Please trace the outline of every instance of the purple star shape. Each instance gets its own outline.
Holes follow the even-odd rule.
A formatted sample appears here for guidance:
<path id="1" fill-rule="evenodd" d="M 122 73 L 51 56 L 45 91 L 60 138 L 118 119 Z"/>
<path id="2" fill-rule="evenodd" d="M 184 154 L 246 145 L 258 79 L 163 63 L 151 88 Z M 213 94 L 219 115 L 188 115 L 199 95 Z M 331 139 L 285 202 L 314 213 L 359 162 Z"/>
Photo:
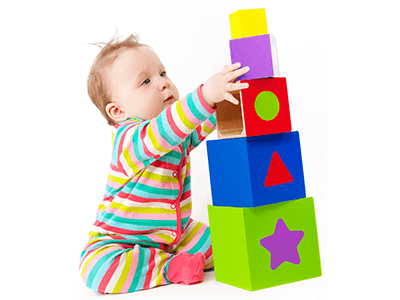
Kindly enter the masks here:
<path id="1" fill-rule="evenodd" d="M 300 264 L 300 259 L 297 247 L 304 235 L 304 231 L 290 231 L 285 223 L 281 218 L 277 222 L 274 233 L 270 236 L 265 237 L 260 240 L 260 244 L 267 250 L 271 253 L 271 269 L 274 270 L 278 268 L 284 261 L 290 262 L 294 264 Z"/>

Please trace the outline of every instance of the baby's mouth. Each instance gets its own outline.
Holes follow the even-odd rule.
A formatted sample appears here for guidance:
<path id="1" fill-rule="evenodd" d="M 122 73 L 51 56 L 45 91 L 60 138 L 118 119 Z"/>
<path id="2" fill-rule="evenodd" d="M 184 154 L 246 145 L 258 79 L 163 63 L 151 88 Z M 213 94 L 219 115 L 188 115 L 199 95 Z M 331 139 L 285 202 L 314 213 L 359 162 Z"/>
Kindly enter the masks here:
<path id="1" fill-rule="evenodd" d="M 164 102 L 172 102 L 174 99 L 172 95 L 168 97 Z"/>

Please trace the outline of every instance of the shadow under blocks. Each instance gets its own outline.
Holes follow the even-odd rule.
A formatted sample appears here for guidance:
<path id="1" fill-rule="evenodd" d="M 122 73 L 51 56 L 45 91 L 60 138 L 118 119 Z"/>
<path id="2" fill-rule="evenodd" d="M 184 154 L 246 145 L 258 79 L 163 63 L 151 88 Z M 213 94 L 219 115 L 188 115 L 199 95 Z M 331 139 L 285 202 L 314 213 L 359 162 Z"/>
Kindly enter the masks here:
<path id="1" fill-rule="evenodd" d="M 241 62 L 242 66 L 250 66 L 250 71 L 236 80 L 249 83 L 249 88 L 233 94 L 239 101 L 239 105 L 234 105 L 226 101 L 219 103 L 216 117 L 218 140 L 207 141 L 207 150 L 211 183 L 212 203 L 208 208 L 216 281 L 251 291 L 322 276 L 314 201 L 313 197 L 307 197 L 306 193 L 299 132 L 292 131 L 286 77 L 280 77 L 276 43 L 276 39 L 268 34 L 265 9 L 238 10 L 230 16 L 232 38 L 230 45 L 232 63 Z"/>

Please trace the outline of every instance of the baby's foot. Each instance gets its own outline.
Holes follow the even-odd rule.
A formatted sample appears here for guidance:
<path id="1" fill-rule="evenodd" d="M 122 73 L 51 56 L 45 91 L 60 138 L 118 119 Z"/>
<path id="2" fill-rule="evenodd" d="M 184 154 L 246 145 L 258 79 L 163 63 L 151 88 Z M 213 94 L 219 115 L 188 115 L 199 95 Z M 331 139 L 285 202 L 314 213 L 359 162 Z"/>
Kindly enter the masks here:
<path id="1" fill-rule="evenodd" d="M 168 279 L 173 283 L 178 283 L 187 285 L 196 283 L 202 281 L 204 278 L 204 273 L 203 271 L 205 264 L 206 259 L 203 253 L 199 252 L 193 255 L 188 253 L 182 253 L 172 258 L 169 265 L 168 269 L 167 274 Z"/>

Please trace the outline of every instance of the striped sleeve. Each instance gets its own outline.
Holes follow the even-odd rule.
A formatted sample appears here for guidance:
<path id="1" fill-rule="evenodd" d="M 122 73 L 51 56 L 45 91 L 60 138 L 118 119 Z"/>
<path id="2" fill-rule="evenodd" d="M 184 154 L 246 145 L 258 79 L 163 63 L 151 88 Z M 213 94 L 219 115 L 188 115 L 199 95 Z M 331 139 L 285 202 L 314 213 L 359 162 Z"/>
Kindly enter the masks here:
<path id="1" fill-rule="evenodd" d="M 216 113 L 212 114 L 210 118 L 200 125 L 189 135 L 188 139 L 189 147 L 190 151 L 197 147 L 200 143 L 206 139 L 206 137 L 214 131 L 216 127 L 216 123 L 215 114 Z"/>
<path id="2" fill-rule="evenodd" d="M 201 92 L 201 85 L 198 88 L 170 106 L 163 111 L 155 118 L 141 122 L 135 122 L 129 121 L 121 123 L 114 138 L 114 150 L 111 164 L 111 168 L 116 168 L 129 177 L 143 169 L 150 164 L 163 155 L 167 153 L 184 141 L 197 128 L 204 122 L 210 125 L 210 122 L 206 122 L 213 114 L 216 111 L 206 103 Z"/>

